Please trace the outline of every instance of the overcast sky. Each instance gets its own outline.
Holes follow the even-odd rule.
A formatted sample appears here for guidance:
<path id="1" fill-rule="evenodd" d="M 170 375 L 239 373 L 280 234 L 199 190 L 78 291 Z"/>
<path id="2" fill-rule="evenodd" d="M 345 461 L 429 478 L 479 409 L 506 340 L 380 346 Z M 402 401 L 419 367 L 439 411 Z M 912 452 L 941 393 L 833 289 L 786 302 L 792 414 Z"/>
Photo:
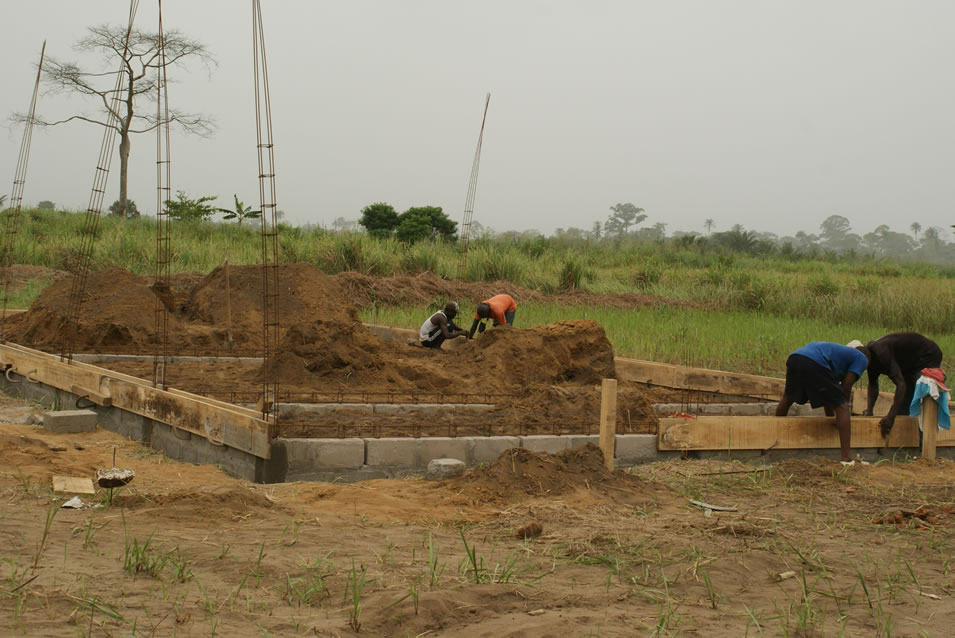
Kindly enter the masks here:
<path id="1" fill-rule="evenodd" d="M 273 109 L 278 207 L 292 223 L 329 224 L 339 216 L 355 220 L 366 204 L 384 200 L 400 211 L 415 205 L 441 205 L 453 220 L 461 220 L 485 96 L 491 94 L 473 219 L 497 230 L 589 228 L 618 201 L 646 208 L 648 225 L 664 221 L 668 231 L 701 231 L 707 217 L 722 231 L 737 223 L 749 229 L 787 234 L 818 231 L 820 222 L 833 213 L 845 216 L 860 235 L 882 224 L 907 233 L 912 222 L 949 229 L 955 218 L 955 3 L 950 0 L 554 1 L 318 1 L 262 0 Z M 218 205 L 229 206 L 233 195 L 257 204 L 250 0 L 164 0 L 164 26 L 201 40 L 219 62 L 216 68 L 171 69 L 170 102 L 182 109 L 208 113 L 218 125 L 212 138 L 173 135 L 172 186 L 193 196 L 218 195 Z M 48 39 L 47 54 L 62 60 L 81 59 L 72 47 L 90 24 L 127 22 L 127 0 L 33 0 L 3 3 L 1 114 L 27 110 L 42 41 Z M 103 130 L 90 124 L 73 124 L 35 131 L 24 196 L 26 205 L 49 199 L 62 208 L 86 209 Z M 155 134 L 133 138 L 130 195 L 143 213 L 155 213 Z M 1 192 L 10 192 L 23 130 L 8 123 L 0 135 Z M 95 111 L 95 102 L 40 95 L 38 115 Z M 156 31 L 157 1 L 141 0 L 136 25 L 142 30 Z M 118 197 L 118 157 L 116 153 L 104 208 Z"/>

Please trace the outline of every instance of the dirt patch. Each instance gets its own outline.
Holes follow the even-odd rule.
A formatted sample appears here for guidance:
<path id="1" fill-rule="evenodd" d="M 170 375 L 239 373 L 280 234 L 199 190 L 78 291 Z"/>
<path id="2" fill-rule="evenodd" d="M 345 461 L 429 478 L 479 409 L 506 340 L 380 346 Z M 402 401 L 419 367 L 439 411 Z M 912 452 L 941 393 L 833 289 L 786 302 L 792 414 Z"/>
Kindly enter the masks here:
<path id="1" fill-rule="evenodd" d="M 914 524 L 872 524 L 873 518 L 897 511 L 902 503 L 926 503 L 934 513 L 953 505 L 955 465 L 948 461 L 855 466 L 825 487 L 793 478 L 819 476 L 839 463 L 798 460 L 759 468 L 726 461 L 670 461 L 609 473 L 591 448 L 556 455 L 506 454 L 492 465 L 454 481 L 379 480 L 349 485 L 322 483 L 256 485 L 230 478 L 213 466 L 182 464 L 112 433 L 51 434 L 35 427 L 0 424 L 0 454 L 6 460 L 0 483 L 4 506 L 0 550 L 10 595 L 0 597 L 0 609 L 13 635 L 127 635 L 132 627 L 151 635 L 226 635 L 242 638 L 267 635 L 368 636 L 613 636 L 693 634 L 724 638 L 752 635 L 888 635 L 947 635 L 953 613 L 950 517 L 923 531 Z M 51 475 L 90 476 L 94 468 L 111 466 L 114 449 L 118 466 L 136 469 L 136 479 L 107 506 L 103 493 L 82 498 L 105 506 L 82 510 L 58 509 L 50 489 Z M 736 512 L 704 512 L 688 499 L 736 506 Z"/>
<path id="2" fill-rule="evenodd" d="M 504 452 L 496 461 L 486 467 L 480 467 L 461 477 L 447 481 L 446 486 L 461 492 L 477 503 L 512 502 L 518 497 L 549 497 L 560 496 L 580 490 L 592 490 L 602 495 L 620 498 L 632 495 L 636 489 L 646 486 L 646 482 L 626 472 L 609 470 L 605 467 L 602 453 L 599 448 L 589 443 L 583 447 L 565 450 L 555 454 L 535 452 L 522 448 L 513 448 Z"/>

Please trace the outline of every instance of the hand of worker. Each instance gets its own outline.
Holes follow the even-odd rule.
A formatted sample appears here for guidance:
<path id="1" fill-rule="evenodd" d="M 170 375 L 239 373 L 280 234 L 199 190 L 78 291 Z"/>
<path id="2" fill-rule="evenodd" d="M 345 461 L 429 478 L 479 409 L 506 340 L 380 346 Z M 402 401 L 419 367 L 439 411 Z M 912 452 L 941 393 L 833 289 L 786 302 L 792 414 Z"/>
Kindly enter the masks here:
<path id="1" fill-rule="evenodd" d="M 890 418 L 888 415 L 880 420 L 880 427 L 883 438 L 887 438 L 892 430 L 894 423 L 894 418 Z"/>

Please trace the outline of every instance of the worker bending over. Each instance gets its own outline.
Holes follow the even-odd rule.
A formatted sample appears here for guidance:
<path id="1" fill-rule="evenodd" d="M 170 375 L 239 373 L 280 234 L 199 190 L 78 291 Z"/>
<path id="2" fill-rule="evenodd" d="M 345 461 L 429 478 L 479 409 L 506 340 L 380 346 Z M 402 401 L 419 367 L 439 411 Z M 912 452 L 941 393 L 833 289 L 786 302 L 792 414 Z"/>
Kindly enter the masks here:
<path id="1" fill-rule="evenodd" d="M 453 320 L 460 310 L 457 302 L 448 302 L 443 311 L 434 312 L 422 325 L 419 331 L 419 340 L 422 346 L 440 351 L 443 351 L 441 346 L 445 340 L 467 335 L 467 332 L 454 324 Z"/>
<path id="2" fill-rule="evenodd" d="M 776 411 L 776 416 L 785 416 L 793 403 L 804 404 L 808 401 L 812 408 L 823 407 L 827 416 L 835 416 L 840 439 L 841 461 L 845 464 L 852 464 L 850 445 L 851 437 L 849 399 L 852 386 L 866 369 L 868 362 L 868 354 L 861 342 L 855 341 L 846 346 L 830 342 L 816 341 L 794 351 L 787 359 L 785 389 Z"/>
<path id="3" fill-rule="evenodd" d="M 908 415 L 917 381 L 925 368 L 940 368 L 943 356 L 942 352 L 935 342 L 915 332 L 900 332 L 886 335 L 867 344 L 865 348 L 869 351 L 868 376 L 868 397 L 865 415 L 872 416 L 874 407 L 879 394 L 879 375 L 886 375 L 895 385 L 895 393 L 892 404 L 888 412 L 880 421 L 880 426 L 883 437 L 887 437 L 891 431 L 896 416 Z"/>
<path id="4" fill-rule="evenodd" d="M 473 338 L 476 328 L 480 334 L 485 330 L 485 319 L 492 318 L 494 327 L 501 326 L 512 327 L 516 311 L 516 303 L 510 295 L 504 294 L 499 294 L 478 304 L 473 322 L 467 337 Z"/>

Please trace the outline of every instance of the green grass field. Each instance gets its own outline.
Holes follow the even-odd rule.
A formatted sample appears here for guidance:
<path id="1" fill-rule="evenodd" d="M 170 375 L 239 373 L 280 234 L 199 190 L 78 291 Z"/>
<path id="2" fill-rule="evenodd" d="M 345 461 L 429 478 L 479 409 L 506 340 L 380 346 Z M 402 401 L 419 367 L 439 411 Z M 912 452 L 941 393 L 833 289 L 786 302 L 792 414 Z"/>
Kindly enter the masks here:
<path id="1" fill-rule="evenodd" d="M 702 244 L 689 246 L 680 240 L 570 241 L 555 238 L 515 239 L 481 239 L 472 243 L 465 269 L 459 271 L 457 245 L 444 242 L 405 244 L 393 239 L 376 239 L 364 234 L 280 225 L 282 262 L 310 262 L 329 275 L 350 270 L 380 277 L 432 271 L 443 278 L 470 281 L 507 281 L 548 294 L 575 288 L 595 293 L 640 293 L 696 303 L 700 309 L 688 310 L 664 306 L 631 310 L 519 303 L 519 326 L 535 326 L 562 319 L 595 319 L 604 327 L 618 355 L 681 364 L 764 374 L 782 374 L 787 353 L 811 340 L 866 341 L 893 331 L 916 330 L 936 340 L 945 352 L 955 352 L 955 264 L 897 263 L 860 256 L 750 255 L 709 250 Z M 197 222 L 172 224 L 173 272 L 207 272 L 228 259 L 235 264 L 260 264 L 261 244 L 257 228 L 229 223 Z M 84 214 L 25 209 L 20 216 L 11 262 L 71 270 L 81 249 Z M 155 220 L 147 217 L 125 221 L 106 215 L 99 220 L 91 264 L 94 269 L 115 265 L 143 275 L 155 271 Z M 364 309 L 365 320 L 417 329 L 429 308 L 375 308 Z M 26 307 L 41 290 L 44 282 L 36 282 L 7 299 L 7 307 Z"/>

